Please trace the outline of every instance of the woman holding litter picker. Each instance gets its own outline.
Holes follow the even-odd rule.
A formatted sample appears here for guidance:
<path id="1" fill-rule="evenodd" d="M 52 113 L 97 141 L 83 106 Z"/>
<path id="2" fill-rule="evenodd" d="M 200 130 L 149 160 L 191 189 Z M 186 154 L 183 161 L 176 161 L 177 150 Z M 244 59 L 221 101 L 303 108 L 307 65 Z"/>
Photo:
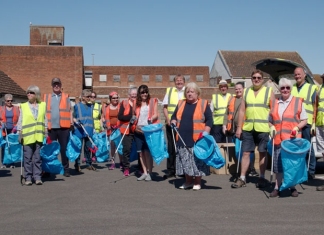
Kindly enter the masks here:
<path id="1" fill-rule="evenodd" d="M 103 126 L 106 130 L 107 137 L 108 136 L 110 136 L 112 132 L 118 128 L 119 126 L 118 116 L 119 106 L 119 96 L 117 92 L 113 91 L 109 94 L 109 97 L 108 104 L 105 108 L 103 105 L 102 116 L 102 120 Z M 117 146 L 115 145 L 114 141 L 111 141 L 110 144 L 111 148 L 109 153 L 114 154 Z M 109 170 L 111 170 L 115 169 L 115 162 L 113 158 L 113 161 L 109 168 Z M 119 156 L 120 168 L 122 168 L 122 163 L 121 156 Z"/>
<path id="2" fill-rule="evenodd" d="M 144 126 L 151 124 L 159 123 L 158 116 L 158 100 L 155 98 L 151 98 L 150 96 L 148 87 L 145 85 L 141 85 L 138 89 L 137 94 L 135 112 L 136 118 L 135 127 L 135 131 L 134 138 L 135 136 L 136 145 L 143 171 L 143 174 L 136 180 L 141 181 L 151 181 L 151 176 L 153 165 L 153 160 L 149 150 L 149 148 L 146 142 L 145 137 L 141 128 Z"/>
<path id="3" fill-rule="evenodd" d="M 90 99 L 92 91 L 86 89 L 82 91 L 81 98 L 81 102 L 77 103 L 74 107 L 73 113 L 74 129 L 74 134 L 78 137 L 84 140 L 83 146 L 86 165 L 86 169 L 96 171 L 96 168 L 92 164 L 91 151 L 96 146 L 92 146 L 91 139 L 93 135 L 94 131 L 93 107 L 93 105 Z M 81 173 L 80 162 L 80 155 L 75 162 L 75 170 L 79 173 Z"/>
<path id="4" fill-rule="evenodd" d="M 282 181 L 282 175 L 283 171 L 281 159 L 281 142 L 284 140 L 297 137 L 301 139 L 301 131 L 303 127 L 307 124 L 307 119 L 308 117 L 301 98 L 298 98 L 291 95 L 292 85 L 291 81 L 285 78 L 281 78 L 279 82 L 279 87 L 281 95 L 280 98 L 275 100 L 273 105 L 269 116 L 270 128 L 270 136 L 273 138 L 274 142 L 273 165 L 273 172 L 276 173 L 276 179 L 275 186 L 274 190 L 270 193 L 270 197 L 275 197 L 279 196 L 279 189 L 281 185 Z M 291 187 L 290 189 L 292 197 L 298 197 L 298 192 L 295 187 Z"/>
<path id="5" fill-rule="evenodd" d="M 186 85 L 184 92 L 186 100 L 180 100 L 171 118 L 171 124 L 174 128 L 176 126 L 178 134 L 176 143 L 177 147 L 176 170 L 176 175 L 181 175 L 185 174 L 185 183 L 179 189 L 187 189 L 192 188 L 197 191 L 201 189 L 201 178 L 210 174 L 210 168 L 203 161 L 194 156 L 193 149 L 195 142 L 203 135 L 208 135 L 213 124 L 213 119 L 211 111 L 206 100 L 200 98 L 201 92 L 200 88 L 195 83 L 191 82 Z"/>

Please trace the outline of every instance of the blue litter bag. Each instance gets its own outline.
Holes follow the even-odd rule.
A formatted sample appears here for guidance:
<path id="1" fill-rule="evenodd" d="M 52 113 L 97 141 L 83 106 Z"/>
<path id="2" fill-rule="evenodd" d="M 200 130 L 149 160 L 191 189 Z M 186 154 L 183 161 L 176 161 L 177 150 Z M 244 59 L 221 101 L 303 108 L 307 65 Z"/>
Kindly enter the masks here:
<path id="1" fill-rule="evenodd" d="M 52 143 L 43 145 L 40 150 L 40 155 L 42 158 L 42 169 L 43 171 L 55 174 L 62 174 L 63 176 L 64 170 L 64 169 L 61 162 L 58 160 L 58 156 L 60 152 L 60 144 L 56 141 L 52 141 Z"/>
<path id="2" fill-rule="evenodd" d="M 169 157 L 167 150 L 165 138 L 164 137 L 164 133 L 162 129 L 163 125 L 160 123 L 156 124 L 152 124 L 145 126 L 141 127 L 143 132 L 151 154 L 153 159 L 156 163 L 158 165 L 160 164 L 162 160 Z"/>
<path id="3" fill-rule="evenodd" d="M 218 169 L 222 168 L 225 164 L 225 160 L 223 156 L 221 155 L 220 150 L 214 139 L 211 135 L 207 135 L 205 136 L 204 136 L 195 143 L 193 150 L 196 157 L 204 161 L 207 165 L 212 167 Z"/>
<path id="4" fill-rule="evenodd" d="M 110 136 L 110 140 L 113 141 L 116 147 L 117 148 L 122 138 L 122 137 L 121 133 L 119 129 L 117 129 L 113 131 Z M 123 155 L 123 146 L 121 143 L 118 149 L 118 153 L 121 155 Z"/>
<path id="5" fill-rule="evenodd" d="M 239 152 L 240 154 L 240 161 L 241 163 L 243 152 L 241 151 L 240 153 L 240 145 L 242 141 L 241 140 L 237 138 L 233 138 L 233 139 L 235 146 L 235 155 L 237 160 L 238 158 Z M 250 161 L 254 161 L 253 160 L 255 156 L 254 152 L 253 152 L 251 153 L 250 154 Z"/>
<path id="6" fill-rule="evenodd" d="M 92 138 L 94 142 L 98 149 L 97 150 L 95 154 L 96 158 L 96 161 L 100 163 L 104 162 L 108 160 L 110 146 L 109 142 L 107 138 L 106 132 L 103 132 L 99 133 L 95 133 Z"/>
<path id="7" fill-rule="evenodd" d="M 80 139 L 75 135 L 72 134 L 72 132 L 70 132 L 70 136 L 69 141 L 67 145 L 66 154 L 69 161 L 73 162 L 79 157 L 81 153 L 81 149 L 82 145 L 81 139 Z"/>
<path id="8" fill-rule="evenodd" d="M 129 162 L 134 162 L 132 161 L 138 160 L 138 156 L 136 142 L 134 141 L 133 140 L 132 144 L 130 156 L 130 158 Z"/>
<path id="9" fill-rule="evenodd" d="M 302 183 L 308 179 L 307 174 L 307 170 L 305 157 L 310 148 L 310 143 L 308 140 L 300 138 L 296 138 L 294 139 L 290 139 L 282 141 L 281 146 L 281 155 L 283 170 L 283 176 L 284 180 L 280 188 L 280 191 L 284 190 L 288 188 L 296 185 Z"/>
<path id="10" fill-rule="evenodd" d="M 22 155 L 22 146 L 19 142 L 19 134 L 16 134 L 12 133 L 7 135 L 7 142 L 5 141 L 4 149 L 3 164 L 11 164 L 16 163 L 21 161 Z"/>
<path id="11" fill-rule="evenodd" d="M 270 138 L 267 145 L 267 151 L 272 158 L 272 145 L 273 141 L 272 143 L 272 138 Z"/>

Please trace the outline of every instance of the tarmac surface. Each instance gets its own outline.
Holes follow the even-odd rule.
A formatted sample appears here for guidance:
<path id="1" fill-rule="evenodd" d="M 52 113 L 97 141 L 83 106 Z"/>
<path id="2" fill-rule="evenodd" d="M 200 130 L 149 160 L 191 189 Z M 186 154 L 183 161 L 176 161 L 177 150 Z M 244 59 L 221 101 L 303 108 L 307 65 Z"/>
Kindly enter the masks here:
<path id="1" fill-rule="evenodd" d="M 153 182 L 137 182 L 133 169 L 130 177 L 124 177 L 119 169 L 108 170 L 107 163 L 97 164 L 99 170 L 96 172 L 83 169 L 84 174 L 77 175 L 73 168 L 69 179 L 60 174 L 44 180 L 44 185 L 20 186 L 20 169 L 19 165 L 14 169 L 0 169 L 0 185 L 1 189 L 0 198 L 0 234 L 38 235 L 65 234 L 157 234 L 179 234 L 183 235 L 202 234 L 323 234 L 324 228 L 324 192 L 316 192 L 316 186 L 324 183 L 324 163 L 321 159 L 317 166 L 317 172 L 316 179 L 297 187 L 300 194 L 297 198 L 290 197 L 289 191 L 285 191 L 280 198 L 268 198 L 269 193 L 273 190 L 270 186 L 263 191 L 255 187 L 256 178 L 249 177 L 247 187 L 239 189 L 231 189 L 230 175 L 213 175 L 203 178 L 202 190 L 198 191 L 177 189 L 183 182 L 182 178 L 174 178 L 163 180 L 166 161 L 154 167 Z M 267 170 L 267 180 L 270 174 Z"/>

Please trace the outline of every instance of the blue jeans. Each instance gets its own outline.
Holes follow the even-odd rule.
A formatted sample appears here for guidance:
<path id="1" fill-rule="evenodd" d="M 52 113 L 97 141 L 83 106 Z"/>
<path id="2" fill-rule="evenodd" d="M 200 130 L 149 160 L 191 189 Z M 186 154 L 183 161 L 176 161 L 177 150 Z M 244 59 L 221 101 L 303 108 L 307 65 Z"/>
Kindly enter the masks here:
<path id="1" fill-rule="evenodd" d="M 316 162 L 316 160 L 313 147 L 312 145 L 311 150 L 310 158 L 309 169 L 309 174 L 315 174 Z M 311 125 L 309 124 L 307 124 L 302 130 L 302 137 L 310 142 L 311 142 L 311 132 L 310 134 L 311 129 Z M 306 157 L 306 162 L 308 165 L 308 160 L 309 152 L 308 150 Z"/>

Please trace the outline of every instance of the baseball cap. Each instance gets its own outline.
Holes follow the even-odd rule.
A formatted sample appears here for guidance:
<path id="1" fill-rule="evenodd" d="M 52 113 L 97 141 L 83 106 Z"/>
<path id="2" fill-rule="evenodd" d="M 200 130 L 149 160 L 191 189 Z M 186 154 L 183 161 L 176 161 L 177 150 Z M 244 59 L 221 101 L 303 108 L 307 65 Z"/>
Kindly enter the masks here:
<path id="1" fill-rule="evenodd" d="M 60 78 L 53 78 L 52 81 L 52 85 L 54 85 L 56 83 L 62 84 Z"/>

